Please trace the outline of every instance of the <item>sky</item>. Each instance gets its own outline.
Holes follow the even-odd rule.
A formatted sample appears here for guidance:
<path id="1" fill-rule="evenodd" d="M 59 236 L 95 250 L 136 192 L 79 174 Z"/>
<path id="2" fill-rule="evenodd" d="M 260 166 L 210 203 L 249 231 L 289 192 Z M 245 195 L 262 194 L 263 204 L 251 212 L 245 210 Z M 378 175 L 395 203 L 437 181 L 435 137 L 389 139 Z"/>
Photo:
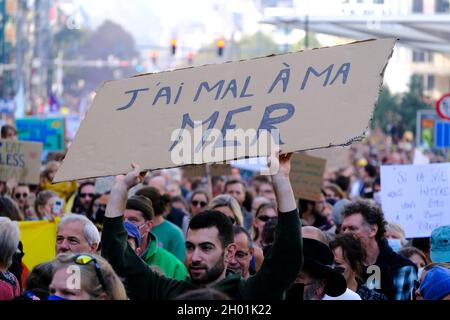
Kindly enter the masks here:
<path id="1" fill-rule="evenodd" d="M 100 24 L 107 18 L 120 24 L 134 36 L 139 45 L 157 44 L 166 44 L 171 37 L 181 35 L 190 42 L 190 47 L 195 42 L 201 44 L 210 43 L 212 39 L 222 36 L 229 37 L 237 28 L 246 33 L 253 33 L 261 29 L 273 28 L 259 23 L 263 18 L 255 5 L 258 1 L 252 0 L 94 0 L 71 0 L 77 6 L 81 6 L 90 18 L 89 24 L 94 28 Z M 341 0 L 294 0 L 297 7 L 297 14 L 301 15 L 306 12 L 312 15 L 332 15 L 339 14 Z"/>

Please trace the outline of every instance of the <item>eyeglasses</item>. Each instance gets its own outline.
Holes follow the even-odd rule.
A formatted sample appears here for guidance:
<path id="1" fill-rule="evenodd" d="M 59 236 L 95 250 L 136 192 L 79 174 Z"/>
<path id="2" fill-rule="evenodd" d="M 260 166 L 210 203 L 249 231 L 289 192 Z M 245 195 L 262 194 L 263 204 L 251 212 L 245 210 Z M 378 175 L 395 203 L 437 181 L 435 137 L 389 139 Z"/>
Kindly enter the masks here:
<path id="1" fill-rule="evenodd" d="M 263 222 L 268 222 L 266 221 L 277 219 L 277 217 L 273 217 L 265 215 L 261 215 L 257 217 L 257 218 Z"/>
<path id="2" fill-rule="evenodd" d="M 27 193 L 15 193 L 15 198 L 18 199 L 22 197 L 23 198 L 27 198 L 29 194 Z"/>
<path id="3" fill-rule="evenodd" d="M 103 276 L 102 275 L 100 266 L 97 260 L 93 257 L 89 255 L 83 254 L 75 256 L 74 260 L 76 264 L 81 265 L 87 265 L 91 262 L 94 262 L 95 269 L 97 276 L 98 279 L 104 291 L 105 290 L 106 292 L 106 288 Z"/>
<path id="4" fill-rule="evenodd" d="M 208 204 L 204 201 L 200 201 L 195 200 L 191 201 L 192 205 L 196 207 L 200 205 L 201 208 L 202 206 L 202 208 L 206 206 Z"/>
<path id="5" fill-rule="evenodd" d="M 95 194 L 93 193 L 80 193 L 80 198 L 83 198 L 88 197 L 93 198 Z"/>
<path id="6" fill-rule="evenodd" d="M 235 256 L 238 259 L 243 259 L 247 257 L 250 254 L 242 251 L 236 251 Z"/>

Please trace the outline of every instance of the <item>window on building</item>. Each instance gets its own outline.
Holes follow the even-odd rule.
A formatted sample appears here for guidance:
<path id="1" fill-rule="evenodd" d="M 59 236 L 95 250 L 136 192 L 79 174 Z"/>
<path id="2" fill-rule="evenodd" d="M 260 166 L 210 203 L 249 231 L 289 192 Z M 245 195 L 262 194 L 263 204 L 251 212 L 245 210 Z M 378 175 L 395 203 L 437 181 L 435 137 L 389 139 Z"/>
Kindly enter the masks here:
<path id="1" fill-rule="evenodd" d="M 435 76 L 431 74 L 430 73 L 427 77 L 427 90 L 433 90 L 435 86 Z"/>
<path id="2" fill-rule="evenodd" d="M 450 11 L 450 0 L 436 0 L 435 5 L 435 12 L 438 13 L 449 13 Z"/>
<path id="3" fill-rule="evenodd" d="M 423 0 L 413 0 L 412 11 L 414 13 L 423 13 Z"/>

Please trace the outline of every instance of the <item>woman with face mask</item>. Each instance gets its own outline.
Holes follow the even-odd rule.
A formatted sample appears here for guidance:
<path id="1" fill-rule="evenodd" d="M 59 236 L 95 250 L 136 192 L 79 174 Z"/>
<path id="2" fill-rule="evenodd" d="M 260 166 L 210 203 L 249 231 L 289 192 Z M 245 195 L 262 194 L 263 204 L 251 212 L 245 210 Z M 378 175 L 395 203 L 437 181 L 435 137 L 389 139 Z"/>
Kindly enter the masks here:
<path id="1" fill-rule="evenodd" d="M 386 227 L 386 233 L 385 235 L 389 245 L 392 249 L 394 252 L 398 253 L 402 247 L 406 245 L 407 244 L 407 240 L 405 238 L 405 233 L 402 227 L 398 224 L 389 222 Z"/>
<path id="2" fill-rule="evenodd" d="M 51 283 L 49 287 L 50 295 L 47 300 L 127 300 L 126 292 L 123 284 L 108 262 L 100 256 L 92 254 L 71 254 L 61 253 L 53 261 L 53 275 Z"/>

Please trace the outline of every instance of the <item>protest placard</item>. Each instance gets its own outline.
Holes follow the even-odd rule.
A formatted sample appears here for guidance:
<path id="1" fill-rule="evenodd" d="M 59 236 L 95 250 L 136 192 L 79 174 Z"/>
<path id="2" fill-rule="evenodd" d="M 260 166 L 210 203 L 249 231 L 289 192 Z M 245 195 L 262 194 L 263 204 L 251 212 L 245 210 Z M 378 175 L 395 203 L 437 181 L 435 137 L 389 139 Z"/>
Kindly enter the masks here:
<path id="1" fill-rule="evenodd" d="M 292 160 L 290 178 L 295 197 L 298 198 L 314 201 L 319 201 L 323 182 L 323 176 L 326 164 L 326 160 L 321 158 L 311 156 L 304 154 L 294 154 Z"/>
<path id="2" fill-rule="evenodd" d="M 0 139 L 0 181 L 7 181 L 14 178 L 18 183 L 29 184 L 38 184 L 39 182 L 42 148 L 42 143 L 10 140 L 6 140 Z"/>
<path id="3" fill-rule="evenodd" d="M 18 136 L 19 140 L 41 142 L 43 145 L 43 150 L 51 152 L 56 151 L 64 151 L 65 147 L 64 137 L 65 139 L 64 118 L 49 118 L 29 117 L 21 118 L 15 120 L 16 127 L 18 131 Z"/>
<path id="4" fill-rule="evenodd" d="M 406 238 L 425 237 L 429 237 L 432 230 L 439 226 L 450 224 L 450 163 L 437 163 L 439 164 L 417 165 L 403 165 L 381 166 L 381 198 L 383 211 L 387 221 L 397 223 L 401 225 L 405 231 Z"/>
<path id="5" fill-rule="evenodd" d="M 143 169 L 169 168 L 190 164 L 214 163 L 247 157 L 268 156 L 276 142 L 283 152 L 314 149 L 338 145 L 347 145 L 363 137 L 372 116 L 382 82 L 384 70 L 392 53 L 395 39 L 383 39 L 357 42 L 351 44 L 235 62 L 143 75 L 122 80 L 105 82 L 98 90 L 91 108 L 83 121 L 63 163 L 55 177 L 54 182 L 120 174 L 129 171 L 131 161 L 135 162 Z"/>

